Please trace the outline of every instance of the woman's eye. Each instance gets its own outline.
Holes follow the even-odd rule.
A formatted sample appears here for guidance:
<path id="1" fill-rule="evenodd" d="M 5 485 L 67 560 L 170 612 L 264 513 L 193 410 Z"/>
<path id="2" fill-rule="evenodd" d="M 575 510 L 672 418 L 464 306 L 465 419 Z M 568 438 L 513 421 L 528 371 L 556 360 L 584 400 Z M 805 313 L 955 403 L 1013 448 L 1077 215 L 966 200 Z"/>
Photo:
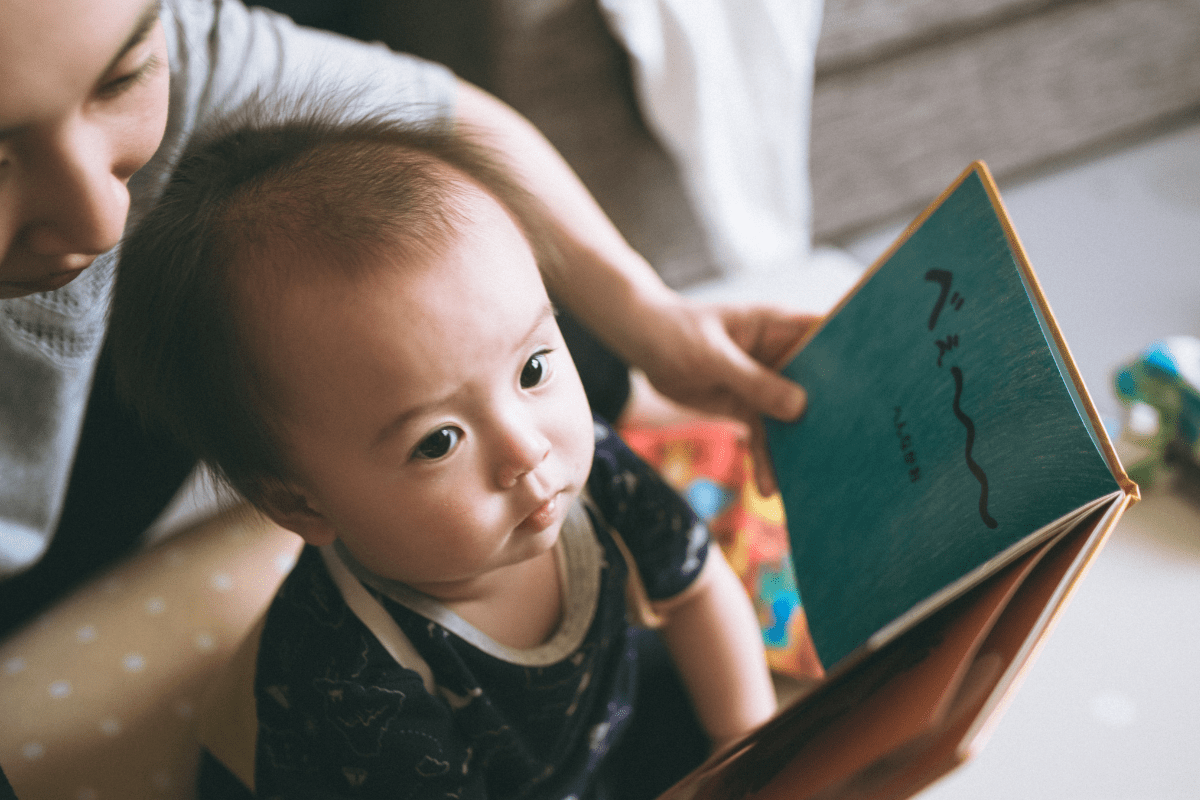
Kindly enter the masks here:
<path id="1" fill-rule="evenodd" d="M 520 377 L 520 384 L 522 388 L 529 389 L 543 382 L 549 373 L 548 353 L 542 352 L 531 357 L 523 367 Z"/>
<path id="2" fill-rule="evenodd" d="M 419 443 L 413 453 L 413 458 L 425 460 L 434 460 L 444 457 L 456 446 L 462 435 L 461 431 L 455 427 L 447 426 L 436 431 L 428 436 Z"/>
<path id="3" fill-rule="evenodd" d="M 119 76 L 103 84 L 98 90 L 99 96 L 104 99 L 110 99 L 118 96 L 131 89 L 149 77 L 159 66 L 159 58 L 155 55 L 151 55 L 137 68 L 131 72 Z"/>

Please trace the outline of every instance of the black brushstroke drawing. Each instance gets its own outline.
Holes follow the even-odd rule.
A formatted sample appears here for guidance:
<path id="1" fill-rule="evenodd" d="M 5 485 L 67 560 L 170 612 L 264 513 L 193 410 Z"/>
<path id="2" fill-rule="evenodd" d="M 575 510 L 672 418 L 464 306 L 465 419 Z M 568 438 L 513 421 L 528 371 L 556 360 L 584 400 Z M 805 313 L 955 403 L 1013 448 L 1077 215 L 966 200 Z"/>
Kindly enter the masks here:
<path id="1" fill-rule="evenodd" d="M 950 369 L 955 381 L 955 392 L 953 400 L 953 412 L 966 429 L 965 459 L 971 472 L 981 485 L 979 512 L 982 520 L 988 528 L 997 528 L 999 524 L 988 512 L 987 506 L 988 494 L 988 480 L 984 471 L 973 459 L 971 453 L 974 442 L 975 431 L 973 421 L 961 410 L 960 403 L 963 385 L 963 373 L 959 367 L 955 366 Z"/>
<path id="2" fill-rule="evenodd" d="M 959 342 L 959 338 L 957 334 L 947 336 L 945 340 L 938 340 L 935 343 L 939 350 L 938 358 L 936 363 L 939 368 L 942 367 L 942 363 L 944 356 L 952 349 L 958 346 Z"/>
<path id="3" fill-rule="evenodd" d="M 952 275 L 949 271 L 938 269 L 931 269 L 925 275 L 926 280 L 938 283 L 941 287 L 941 291 L 932 311 L 928 321 L 928 329 L 931 331 L 935 328 L 938 318 L 947 298 L 951 287 Z"/>

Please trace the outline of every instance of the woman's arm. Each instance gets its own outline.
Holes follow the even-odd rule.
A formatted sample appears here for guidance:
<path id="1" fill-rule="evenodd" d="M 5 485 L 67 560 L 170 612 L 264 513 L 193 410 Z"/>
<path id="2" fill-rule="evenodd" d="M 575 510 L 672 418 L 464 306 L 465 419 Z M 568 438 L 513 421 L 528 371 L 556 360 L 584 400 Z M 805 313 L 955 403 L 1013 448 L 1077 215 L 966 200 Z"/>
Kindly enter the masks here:
<path id="1" fill-rule="evenodd" d="M 692 700 L 702 725 L 718 748 L 745 735 L 772 716 L 776 709 L 776 699 L 767 664 L 758 621 L 743 587 L 717 547 L 709 547 L 705 568 L 696 581 L 678 600 L 654 605 L 665 621 L 660 631 Z"/>
<path id="2" fill-rule="evenodd" d="M 751 425 L 761 488 L 768 492 L 774 488 L 763 446 L 759 416 L 764 414 L 783 420 L 797 419 L 806 404 L 803 389 L 776 373 L 782 358 L 793 349 L 814 319 L 808 316 L 767 308 L 734 308 L 698 304 L 685 299 L 665 285 L 643 257 L 630 247 L 556 150 L 526 119 L 497 99 L 470 84 L 460 83 L 457 118 L 477 131 L 517 176 L 548 207 L 559 232 L 566 268 L 560 273 L 543 275 L 550 292 L 628 362 L 642 369 L 657 389 L 670 398 L 702 410 L 739 417 Z"/>

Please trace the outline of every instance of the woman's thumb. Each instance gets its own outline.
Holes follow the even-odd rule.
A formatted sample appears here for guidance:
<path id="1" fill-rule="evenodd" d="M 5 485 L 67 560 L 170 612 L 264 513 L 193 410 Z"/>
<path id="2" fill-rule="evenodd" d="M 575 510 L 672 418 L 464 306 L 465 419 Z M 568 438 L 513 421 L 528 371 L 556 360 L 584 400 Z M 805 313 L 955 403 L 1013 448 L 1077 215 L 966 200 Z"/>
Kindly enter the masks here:
<path id="1" fill-rule="evenodd" d="M 733 392 L 743 404 L 758 415 L 766 415 L 781 421 L 791 422 L 800 417 L 807 405 L 807 394 L 800 385 L 763 365 L 743 352 L 733 362 L 737 375 L 732 387 Z"/>

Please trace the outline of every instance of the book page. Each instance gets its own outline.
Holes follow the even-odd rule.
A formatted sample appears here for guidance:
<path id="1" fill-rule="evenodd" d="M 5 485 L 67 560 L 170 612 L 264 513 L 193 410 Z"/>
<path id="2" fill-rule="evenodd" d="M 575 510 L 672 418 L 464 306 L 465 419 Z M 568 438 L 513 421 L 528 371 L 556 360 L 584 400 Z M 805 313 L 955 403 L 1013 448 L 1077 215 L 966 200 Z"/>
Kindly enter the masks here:
<path id="1" fill-rule="evenodd" d="M 892 761 L 892 769 L 875 769 L 870 781 L 855 777 L 844 784 L 839 795 L 844 800 L 859 797 L 881 800 L 909 797 L 973 755 L 982 746 L 1007 699 L 1013 694 L 1039 646 L 1095 552 L 1100 547 L 1127 504 L 1127 497 L 1093 513 L 1053 546 L 1031 572 L 977 650 L 971 676 L 963 681 L 957 696 L 944 716 L 940 730 L 932 730 L 919 747 L 911 749 L 902 762 Z"/>
<path id="2" fill-rule="evenodd" d="M 770 448 L 785 505 L 799 589 L 818 654 L 828 669 L 894 620 L 1057 519 L 1121 489 L 1098 443 L 1105 438 L 1076 404 L 1082 402 L 1059 368 L 1067 357 L 1048 334 L 1026 286 L 984 170 L 970 170 L 908 233 L 818 330 L 784 372 L 808 390 L 808 411 L 797 424 L 768 423 Z"/>
<path id="3" fill-rule="evenodd" d="M 1082 574 L 1132 498 L 1118 495 L 876 650 L 859 652 L 740 744 L 715 757 L 667 793 L 661 800 L 802 800 L 806 798 L 879 800 L 908 797 L 967 759 L 980 746 Z"/>
<path id="4" fill-rule="evenodd" d="M 796 700 L 749 738 L 736 757 L 701 770 L 707 776 L 689 797 L 726 800 L 752 795 L 763 800 L 772 797 L 807 797 L 838 783 L 942 727 L 980 648 L 1007 605 L 1043 554 L 1040 550 L 1031 553 L 878 650 L 850 660 L 811 691 Z M 685 795 L 673 790 L 666 798 L 677 800 Z"/>

